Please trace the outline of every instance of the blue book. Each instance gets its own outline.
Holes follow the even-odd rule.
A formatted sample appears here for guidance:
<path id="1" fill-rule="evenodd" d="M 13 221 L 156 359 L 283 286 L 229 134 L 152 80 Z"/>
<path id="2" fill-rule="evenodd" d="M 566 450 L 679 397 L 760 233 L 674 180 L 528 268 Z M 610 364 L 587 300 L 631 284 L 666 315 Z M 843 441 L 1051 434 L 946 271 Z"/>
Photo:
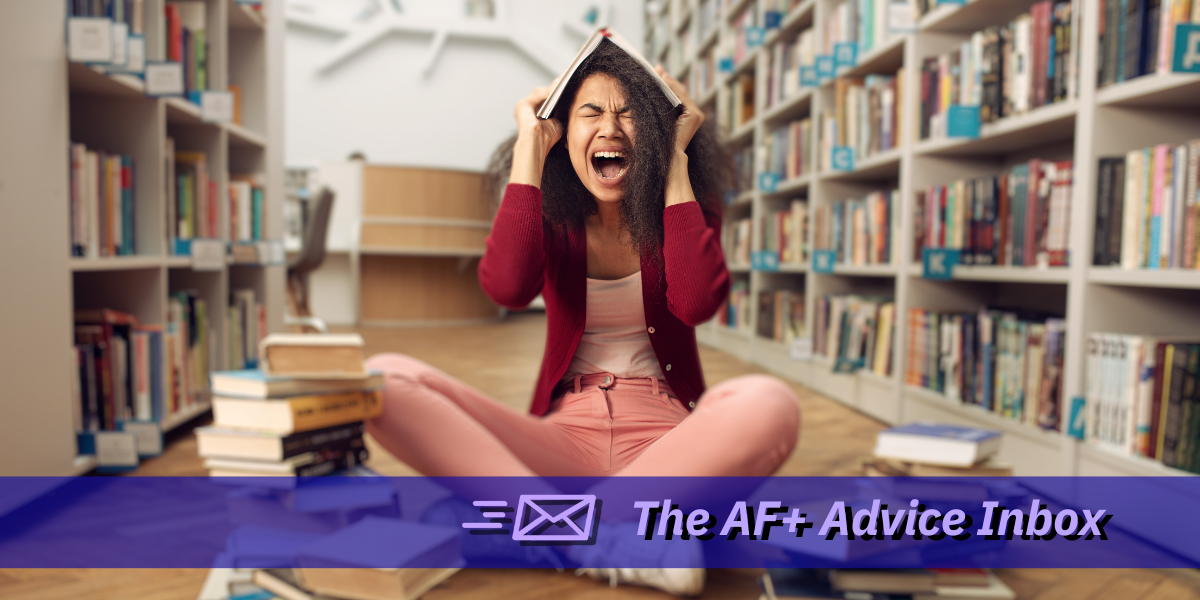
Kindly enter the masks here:
<path id="1" fill-rule="evenodd" d="M 990 457 L 998 451 L 1001 443 L 1001 434 L 996 431 L 953 425 L 937 424 L 926 422 L 916 422 L 882 431 L 878 435 L 874 455 L 878 457 L 917 463 L 958 467 L 970 467 Z"/>

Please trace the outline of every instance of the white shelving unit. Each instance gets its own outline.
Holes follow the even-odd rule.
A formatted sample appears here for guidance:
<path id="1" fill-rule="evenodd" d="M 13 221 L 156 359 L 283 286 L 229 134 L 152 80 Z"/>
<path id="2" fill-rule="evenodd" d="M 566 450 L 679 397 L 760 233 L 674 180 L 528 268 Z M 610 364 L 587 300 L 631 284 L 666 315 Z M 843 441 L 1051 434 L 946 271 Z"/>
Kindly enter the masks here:
<path id="1" fill-rule="evenodd" d="M 851 172 L 817 172 L 779 183 L 775 192 L 747 191 L 725 210 L 726 218 L 754 217 L 753 247 L 759 247 L 761 216 L 778 200 L 806 198 L 810 208 L 860 191 L 900 189 L 892 249 L 893 266 L 836 267 L 833 274 L 819 274 L 799 265 L 772 273 L 730 268 L 732 278 L 750 281 L 751 332 L 731 331 L 714 321 L 697 328 L 699 342 L 724 350 L 890 424 L 925 419 L 998 429 L 1006 434 L 1001 456 L 1014 464 L 1017 475 L 1186 475 L 1148 459 L 1121 455 L 1056 431 L 1042 430 L 906 383 L 909 308 L 973 311 L 983 306 L 1011 306 L 1065 314 L 1067 331 L 1061 407 L 1068 412 L 1071 397 L 1083 395 L 1085 339 L 1091 332 L 1200 335 L 1200 271 L 1166 270 L 1131 271 L 1091 265 L 1098 159 L 1157 143 L 1180 143 L 1200 136 L 1200 76 L 1152 74 L 1097 91 L 1098 17 L 1094 3 L 1083 1 L 1073 18 L 1080 32 L 1078 97 L 981 126 L 979 139 L 918 139 L 921 60 L 942 53 L 980 29 L 1006 23 L 1030 8 L 1032 0 L 975 0 L 961 6 L 939 5 L 920 19 L 916 33 L 902 35 L 861 56 L 847 75 L 892 74 L 904 68 L 902 135 L 897 149 L 857 161 Z M 928 186 L 996 172 L 1032 157 L 1074 159 L 1069 268 L 956 267 L 952 281 L 923 280 L 920 265 L 912 263 L 915 194 Z M 833 292 L 892 296 L 896 303 L 892 374 L 884 378 L 873 373 L 837 374 L 822 356 L 809 361 L 793 361 L 782 344 L 755 336 L 758 292 L 782 288 L 806 290 L 808 331 L 813 331 L 814 299 Z M 696 99 L 709 114 L 725 109 L 738 74 L 755 70 L 755 118 L 731 132 L 722 130 L 723 141 L 733 150 L 768 143 L 770 131 L 790 120 L 811 115 L 816 132 L 818 116 L 834 102 L 833 83 L 806 89 L 768 109 L 765 90 L 771 47 L 812 26 L 818 37 L 838 0 L 803 0 L 781 18 L 781 28 L 768 30 L 763 44 L 727 73 L 716 73 L 714 88 Z M 701 59 L 707 51 L 733 47 L 732 19 L 745 10 L 764 11 L 765 0 L 661 0 L 647 4 L 648 58 L 663 65 L 682 35 L 697 36 L 702 3 L 724 4 L 714 32 L 685 46 L 695 49 L 672 72 L 697 90 Z M 671 26 L 669 40 L 654 38 L 654 23 L 665 19 Z"/>
<path id="2" fill-rule="evenodd" d="M 206 299 L 217 336 L 214 369 L 228 361 L 225 322 L 230 290 L 250 288 L 266 308 L 268 331 L 282 330 L 285 267 L 228 264 L 218 271 L 193 271 L 191 257 L 171 255 L 167 224 L 167 137 L 174 138 L 178 150 L 202 150 L 208 154 L 210 172 L 223 193 L 231 174 L 257 174 L 265 188 L 264 239 L 282 239 L 283 2 L 267 1 L 264 16 L 231 0 L 206 0 L 210 89 L 236 84 L 241 87 L 241 125 L 205 123 L 197 106 L 181 98 L 149 98 L 139 76 L 105 74 L 100 68 L 68 63 L 65 43 L 66 3 L 18 0 L 3 7 L 0 73 L 9 83 L 0 94 L 0 126 L 6 133 L 0 141 L 0 251 L 5 259 L 0 270 L 0 328 L 4 333 L 0 365 L 0 475 L 75 475 L 94 468 L 94 457 L 78 455 L 72 416 L 70 381 L 75 376 L 69 352 L 74 343 L 73 310 L 87 308 L 109 308 L 133 314 L 144 324 L 165 324 L 169 292 L 193 288 Z M 78 141 L 96 149 L 132 155 L 134 162 L 137 255 L 94 258 L 70 257 L 69 143 Z M 145 0 L 147 60 L 163 60 L 163 0 Z M 163 430 L 174 429 L 209 410 L 209 402 L 202 400 L 162 419 Z"/>

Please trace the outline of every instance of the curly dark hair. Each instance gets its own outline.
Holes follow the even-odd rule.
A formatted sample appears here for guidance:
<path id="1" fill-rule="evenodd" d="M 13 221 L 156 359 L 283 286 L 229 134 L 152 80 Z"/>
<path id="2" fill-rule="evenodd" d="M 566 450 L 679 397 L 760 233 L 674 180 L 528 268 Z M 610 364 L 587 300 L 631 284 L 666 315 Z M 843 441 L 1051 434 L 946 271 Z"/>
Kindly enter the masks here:
<path id="1" fill-rule="evenodd" d="M 582 227 L 585 219 L 598 211 L 596 201 L 581 181 L 572 164 L 566 143 L 570 109 L 579 87 L 590 75 L 603 74 L 613 77 L 621 87 L 632 114 L 636 140 L 623 186 L 623 196 L 619 209 L 622 226 L 628 231 L 632 243 L 639 252 L 651 251 L 656 255 L 663 242 L 663 215 L 666 182 L 675 143 L 676 120 L 682 109 L 672 107 L 663 94 L 654 76 L 646 71 L 639 62 L 608 40 L 602 40 L 599 46 L 580 66 L 565 89 L 552 116 L 562 123 L 564 134 L 550 151 L 544 165 L 541 184 L 544 218 L 559 231 Z M 689 177 L 694 194 L 705 212 L 719 214 L 721 194 L 729 187 L 732 164 L 717 140 L 712 124 L 707 120 L 687 146 Z M 488 164 L 488 195 L 498 202 L 511 169 L 514 135 L 499 146 Z"/>

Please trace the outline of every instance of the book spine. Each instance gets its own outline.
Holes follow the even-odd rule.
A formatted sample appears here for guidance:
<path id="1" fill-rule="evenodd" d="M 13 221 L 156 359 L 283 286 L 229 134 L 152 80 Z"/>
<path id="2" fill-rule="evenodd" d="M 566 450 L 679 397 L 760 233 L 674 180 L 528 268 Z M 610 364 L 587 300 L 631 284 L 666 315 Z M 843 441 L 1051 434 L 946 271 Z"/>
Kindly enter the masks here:
<path id="1" fill-rule="evenodd" d="M 1160 444 L 1162 448 L 1161 459 L 1164 465 L 1174 467 L 1177 461 L 1177 449 L 1180 431 L 1182 394 L 1186 376 L 1188 346 L 1184 344 L 1170 344 L 1167 349 L 1165 373 L 1169 372 L 1169 379 L 1164 382 L 1164 403 L 1163 418 L 1160 428 Z"/>

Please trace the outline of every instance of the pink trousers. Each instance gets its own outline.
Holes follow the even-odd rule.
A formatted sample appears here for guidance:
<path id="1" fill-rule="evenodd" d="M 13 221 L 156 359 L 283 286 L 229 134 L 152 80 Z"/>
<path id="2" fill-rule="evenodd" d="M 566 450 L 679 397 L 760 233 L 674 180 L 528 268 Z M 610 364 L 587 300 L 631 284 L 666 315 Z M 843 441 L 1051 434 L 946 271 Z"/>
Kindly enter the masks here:
<path id="1" fill-rule="evenodd" d="M 366 362 L 369 369 L 385 372 L 384 412 L 367 424 L 368 430 L 391 454 L 426 476 L 763 476 L 772 474 L 792 452 L 797 440 L 800 416 L 797 399 L 789 387 L 772 376 L 749 375 L 727 380 L 707 390 L 691 413 L 650 379 L 622 379 L 603 374 L 581 376 L 554 400 L 545 418 L 518 412 L 418 360 L 400 354 L 380 354 Z"/>

